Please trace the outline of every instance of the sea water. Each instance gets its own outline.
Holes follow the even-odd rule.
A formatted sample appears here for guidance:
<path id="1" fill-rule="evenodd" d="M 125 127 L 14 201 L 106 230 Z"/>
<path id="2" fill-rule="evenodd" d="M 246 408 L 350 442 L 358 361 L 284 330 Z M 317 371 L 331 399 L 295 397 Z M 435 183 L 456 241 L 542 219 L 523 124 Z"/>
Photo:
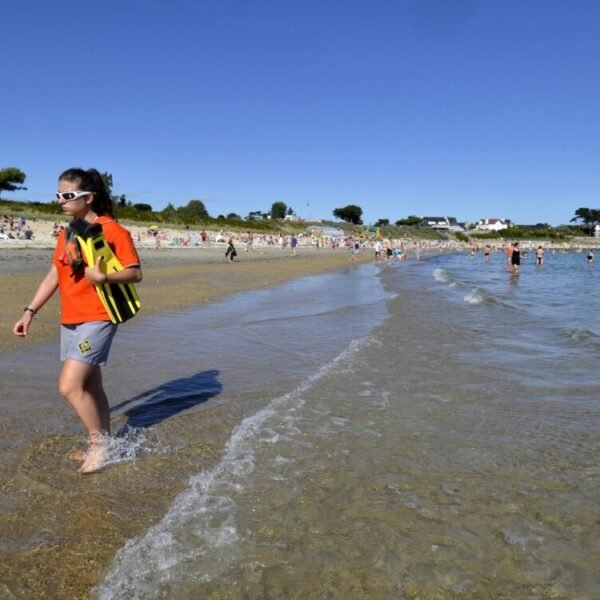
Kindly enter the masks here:
<path id="1" fill-rule="evenodd" d="M 454 254 L 376 264 L 294 282 L 270 291 L 246 294 L 193 317 L 207 319 L 176 342 L 166 332 L 186 316 L 157 319 L 155 329 L 166 341 L 165 358 L 185 345 L 219 374 L 208 376 L 208 404 L 218 402 L 240 412 L 238 421 L 214 466 L 191 475 L 188 485 L 157 524 L 119 550 L 95 594 L 99 598 L 591 598 L 600 597 L 599 451 L 600 294 L 598 267 L 579 254 L 548 254 L 542 268 L 524 260 L 519 274 L 510 273 L 501 254 L 485 264 L 481 255 Z M 143 351 L 134 368 L 142 369 L 148 358 Z"/>

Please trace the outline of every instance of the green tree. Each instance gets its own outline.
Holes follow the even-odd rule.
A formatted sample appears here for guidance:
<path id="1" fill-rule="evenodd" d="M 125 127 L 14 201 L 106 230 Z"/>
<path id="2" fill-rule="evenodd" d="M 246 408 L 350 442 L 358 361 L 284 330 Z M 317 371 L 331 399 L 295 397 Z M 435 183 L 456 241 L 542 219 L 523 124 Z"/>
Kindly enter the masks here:
<path id="1" fill-rule="evenodd" d="M 27 188 L 21 185 L 25 182 L 26 177 L 25 173 L 16 167 L 8 167 L 6 168 L 0 169 L 0 191 L 8 191 L 10 192 L 18 190 L 26 190 Z"/>
<path id="2" fill-rule="evenodd" d="M 411 215 L 403 219 L 401 219 L 395 222 L 396 227 L 397 226 L 416 226 L 421 222 L 422 218 L 418 216 L 414 215 Z"/>
<path id="3" fill-rule="evenodd" d="M 358 225 L 362 224 L 362 210 L 359 206 L 353 205 L 347 205 L 346 207 L 334 209 L 333 216 L 342 220 L 353 224 Z"/>
<path id="4" fill-rule="evenodd" d="M 376 227 L 382 227 L 389 226 L 390 222 L 389 219 L 380 218 L 373 226 Z"/>
<path id="5" fill-rule="evenodd" d="M 201 200 L 195 199 L 188 202 L 187 206 L 179 209 L 188 219 L 195 220 L 202 220 L 208 218 L 209 216 L 208 212 L 205 207 L 204 203 Z"/>
<path id="6" fill-rule="evenodd" d="M 229 213 L 226 218 L 229 220 L 241 220 L 241 216 L 235 213 Z M 222 216 L 218 218 L 223 218 Z"/>
<path id="7" fill-rule="evenodd" d="M 284 202 L 278 201 L 272 204 L 271 211 L 271 217 L 274 219 L 284 219 L 288 207 Z"/>
<path id="8" fill-rule="evenodd" d="M 113 201 L 117 207 L 122 208 L 123 208 L 129 205 L 128 204 L 125 193 L 119 196 L 113 196 Z"/>
<path id="9" fill-rule="evenodd" d="M 112 195 L 113 179 L 113 175 L 107 172 L 102 172 L 101 175 L 102 179 L 103 179 L 106 190 L 109 196 L 114 199 Z"/>
<path id="10" fill-rule="evenodd" d="M 148 204 L 142 203 L 137 203 L 132 205 L 132 208 L 139 211 L 147 212 L 151 212 L 152 210 L 152 206 Z"/>
<path id="11" fill-rule="evenodd" d="M 113 186 L 113 177 L 111 173 L 107 172 L 102 172 L 101 174 L 106 190 L 114 205 L 118 208 L 124 208 L 127 206 L 131 206 L 131 202 L 128 202 L 125 194 L 118 195 L 114 195 L 112 190 Z"/>
<path id="12" fill-rule="evenodd" d="M 596 224 L 600 223 L 600 209 L 578 208 L 575 212 L 575 216 L 569 222 L 576 222 L 581 221 L 583 228 L 587 229 L 589 235 L 592 235 L 593 230 Z"/>

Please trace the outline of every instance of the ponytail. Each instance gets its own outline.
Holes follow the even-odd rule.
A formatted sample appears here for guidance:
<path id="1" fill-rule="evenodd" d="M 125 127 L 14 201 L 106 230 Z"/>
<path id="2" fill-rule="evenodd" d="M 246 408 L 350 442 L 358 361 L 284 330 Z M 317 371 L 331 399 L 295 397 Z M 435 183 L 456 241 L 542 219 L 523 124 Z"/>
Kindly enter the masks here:
<path id="1" fill-rule="evenodd" d="M 94 192 L 92 205 L 92 209 L 98 216 L 106 215 L 113 216 L 113 203 L 111 198 L 106 189 L 104 181 L 100 173 L 95 169 L 91 168 L 86 171 L 79 168 L 73 168 L 65 171 L 59 176 L 59 181 L 66 180 L 64 181 L 78 182 L 82 191 Z"/>

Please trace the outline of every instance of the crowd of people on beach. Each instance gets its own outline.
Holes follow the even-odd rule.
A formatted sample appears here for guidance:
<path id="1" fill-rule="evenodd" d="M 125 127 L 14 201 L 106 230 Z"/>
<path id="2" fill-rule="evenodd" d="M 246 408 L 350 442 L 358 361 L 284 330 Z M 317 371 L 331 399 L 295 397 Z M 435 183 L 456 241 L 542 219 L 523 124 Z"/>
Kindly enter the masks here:
<path id="1" fill-rule="evenodd" d="M 147 227 L 133 226 L 129 228 L 137 248 L 151 247 L 157 250 L 172 248 L 222 247 L 226 260 L 231 262 L 239 257 L 239 247 L 249 254 L 257 249 L 278 248 L 294 256 L 304 251 L 326 249 L 348 251 L 350 260 L 355 260 L 364 253 L 372 252 L 375 261 L 404 260 L 411 255 L 419 259 L 421 251 L 434 250 L 449 251 L 447 250 L 469 251 L 472 257 L 483 252 L 483 260 L 489 262 L 494 254 L 504 252 L 510 269 L 517 272 L 522 260 L 527 260 L 530 254 L 535 255 L 535 265 L 543 265 L 545 251 L 586 251 L 586 261 L 594 262 L 594 245 L 584 248 L 581 244 L 570 246 L 545 241 L 539 244 L 525 243 L 522 248 L 519 242 L 502 245 L 468 242 L 456 240 L 400 239 L 377 237 L 320 235 L 307 231 L 296 234 L 244 232 L 194 230 L 187 225 L 183 230 L 152 225 Z M 33 229 L 25 214 L 20 216 L 2 215 L 0 219 L 0 242 L 32 242 L 36 244 L 54 243 L 65 229 L 65 223 L 46 223 L 32 219 L 35 229 Z"/>
<path id="2" fill-rule="evenodd" d="M 0 239 L 25 240 L 33 240 L 34 236 L 30 225 L 28 224 L 26 215 L 22 215 L 16 219 L 11 215 L 2 215 L 0 218 Z"/>

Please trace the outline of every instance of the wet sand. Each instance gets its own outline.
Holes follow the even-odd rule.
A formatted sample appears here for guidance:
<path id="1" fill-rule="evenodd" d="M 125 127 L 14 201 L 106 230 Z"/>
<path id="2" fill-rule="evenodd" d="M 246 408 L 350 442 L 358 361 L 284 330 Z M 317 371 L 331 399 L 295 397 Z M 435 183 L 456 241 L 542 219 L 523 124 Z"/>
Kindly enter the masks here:
<path id="1" fill-rule="evenodd" d="M 98 583 L 117 550 L 129 539 L 143 532 L 160 519 L 175 497 L 186 485 L 190 474 L 208 468 L 218 460 L 239 417 L 223 407 L 164 421 L 159 431 L 146 430 L 144 436 L 182 440 L 175 451 L 145 455 L 142 460 L 123 463 L 94 475 L 80 476 L 68 456 L 71 451 L 82 447 L 83 435 L 43 430 L 30 441 L 12 444 L 19 448 L 17 456 L 6 456 L 0 483 L 0 598 L 91 598 L 91 589 Z M 278 248 L 259 249 L 246 253 L 241 251 L 238 263 L 226 264 L 221 247 L 184 249 L 142 250 L 144 281 L 138 286 L 144 309 L 136 319 L 149 319 L 153 315 L 207 303 L 236 292 L 267 287 L 299 277 L 346 267 L 351 263 L 347 251 L 306 249 L 294 257 Z M 49 265 L 51 249 L 7 249 L 0 252 L 0 298 L 5 309 L 0 324 L 5 333 L 0 340 L 0 352 L 22 352 L 24 360 L 37 351 L 36 344 L 58 342 L 58 303 L 55 297 L 39 314 L 28 339 L 18 339 L 11 334 L 12 325 L 30 299 Z M 373 259 L 370 252 L 358 257 L 356 264 Z M 42 418 L 24 410 L 22 420 Z M 122 423 L 123 417 L 117 417 L 113 425 L 116 431 Z M 48 387 L 54 389 L 55 381 L 48 381 Z M 11 427 L 2 427 L 10 437 Z"/>

